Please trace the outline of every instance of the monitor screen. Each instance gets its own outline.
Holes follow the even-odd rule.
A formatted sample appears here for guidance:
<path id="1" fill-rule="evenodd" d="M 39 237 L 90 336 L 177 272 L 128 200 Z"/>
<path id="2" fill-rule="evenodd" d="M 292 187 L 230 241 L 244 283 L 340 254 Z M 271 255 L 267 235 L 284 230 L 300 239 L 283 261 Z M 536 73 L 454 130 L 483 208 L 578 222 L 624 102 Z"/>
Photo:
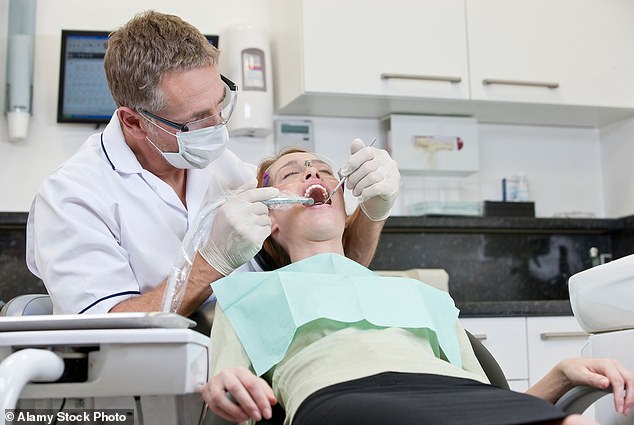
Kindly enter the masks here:
<path id="1" fill-rule="evenodd" d="M 62 123 L 85 123 L 100 124 L 107 123 L 116 109 L 116 105 L 110 93 L 105 74 L 103 63 L 109 31 L 62 30 L 57 122 Z M 218 47 L 218 35 L 205 35 L 210 43 Z"/>

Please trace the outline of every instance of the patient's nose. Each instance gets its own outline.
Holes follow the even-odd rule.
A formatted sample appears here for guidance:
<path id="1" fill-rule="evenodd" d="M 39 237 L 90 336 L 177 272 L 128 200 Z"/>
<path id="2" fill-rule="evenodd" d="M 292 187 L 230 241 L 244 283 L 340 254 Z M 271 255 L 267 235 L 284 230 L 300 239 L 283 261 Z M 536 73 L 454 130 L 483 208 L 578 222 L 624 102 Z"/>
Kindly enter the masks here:
<path id="1" fill-rule="evenodd" d="M 318 169 L 310 166 L 306 168 L 304 178 L 306 181 L 312 178 L 322 179 L 321 178 L 321 176 L 318 170 Z"/>

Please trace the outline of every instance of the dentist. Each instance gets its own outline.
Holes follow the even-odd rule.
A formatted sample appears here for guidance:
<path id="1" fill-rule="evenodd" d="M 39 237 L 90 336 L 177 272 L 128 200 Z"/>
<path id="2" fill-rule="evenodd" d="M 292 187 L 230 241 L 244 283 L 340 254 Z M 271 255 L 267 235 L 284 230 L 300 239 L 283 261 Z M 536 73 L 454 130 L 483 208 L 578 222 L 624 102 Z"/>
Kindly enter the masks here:
<path id="1" fill-rule="evenodd" d="M 225 125 L 233 111 L 238 87 L 217 71 L 218 52 L 196 28 L 175 16 L 149 11 L 138 15 L 110 35 L 104 65 L 110 89 L 118 108 L 103 132 L 90 136 L 80 149 L 45 180 L 32 203 L 27 225 L 27 265 L 32 272 L 43 280 L 54 304 L 54 313 L 87 313 L 160 311 L 167 278 L 180 251 L 182 239 L 203 205 L 229 190 L 237 192 L 216 213 L 207 244 L 195 255 L 186 291 L 179 313 L 190 316 L 212 294 L 210 283 L 250 261 L 272 230 L 267 207 L 261 202 L 279 194 L 276 188 L 256 188 L 255 167 L 243 162 L 225 146 L 229 137 Z M 362 207 L 351 216 L 351 232 L 363 236 L 346 246 L 347 254 L 366 266 L 374 253 L 381 229 L 398 193 L 399 174 L 395 163 L 385 151 L 368 147 L 356 140 L 351 149 L 353 153 L 345 169 L 352 171 L 347 185 L 360 200 Z"/>

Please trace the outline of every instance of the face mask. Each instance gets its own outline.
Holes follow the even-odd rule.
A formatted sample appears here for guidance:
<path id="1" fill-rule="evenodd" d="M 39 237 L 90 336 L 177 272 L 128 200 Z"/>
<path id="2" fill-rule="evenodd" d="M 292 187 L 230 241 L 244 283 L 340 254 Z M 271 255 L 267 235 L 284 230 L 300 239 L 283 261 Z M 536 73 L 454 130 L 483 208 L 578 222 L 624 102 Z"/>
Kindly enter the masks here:
<path id="1" fill-rule="evenodd" d="M 229 136 L 225 125 L 215 126 L 184 132 L 177 132 L 176 136 L 179 148 L 179 152 L 162 152 L 149 138 L 145 137 L 162 155 L 170 164 L 176 168 L 183 169 L 204 169 L 224 152 Z M 161 127 L 156 126 L 164 131 Z"/>

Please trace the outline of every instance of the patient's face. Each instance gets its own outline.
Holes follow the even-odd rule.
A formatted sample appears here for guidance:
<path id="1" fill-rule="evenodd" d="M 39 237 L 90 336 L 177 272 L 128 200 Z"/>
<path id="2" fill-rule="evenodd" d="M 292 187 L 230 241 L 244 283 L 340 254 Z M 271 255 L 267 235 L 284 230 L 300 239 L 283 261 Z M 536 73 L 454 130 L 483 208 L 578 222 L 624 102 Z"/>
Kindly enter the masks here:
<path id="1" fill-rule="evenodd" d="M 283 156 L 273 163 L 268 169 L 263 180 L 264 185 L 277 187 L 278 189 L 302 196 L 313 198 L 316 204 L 312 206 L 297 206 L 287 209 L 272 209 L 269 214 L 274 224 L 273 236 L 284 245 L 283 240 L 289 238 L 300 238 L 313 241 L 328 238 L 340 238 L 345 226 L 345 211 L 343 199 L 343 190 L 338 190 L 329 202 L 323 203 L 328 195 L 334 188 L 338 182 L 335 166 L 326 159 L 313 153 L 301 152 L 296 152 Z"/>

